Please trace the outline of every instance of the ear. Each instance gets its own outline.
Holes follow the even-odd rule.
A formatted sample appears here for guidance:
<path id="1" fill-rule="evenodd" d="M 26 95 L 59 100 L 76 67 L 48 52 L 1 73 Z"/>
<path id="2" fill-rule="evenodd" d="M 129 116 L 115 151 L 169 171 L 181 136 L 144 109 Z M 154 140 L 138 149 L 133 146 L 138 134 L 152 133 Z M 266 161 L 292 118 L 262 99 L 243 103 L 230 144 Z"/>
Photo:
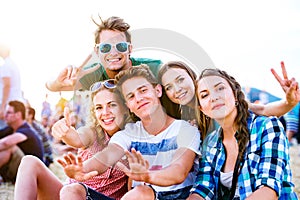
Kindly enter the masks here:
<path id="1" fill-rule="evenodd" d="M 128 47 L 128 53 L 131 54 L 132 52 L 132 44 L 130 43 Z"/>
<path id="2" fill-rule="evenodd" d="M 99 52 L 98 53 L 98 48 L 95 44 L 94 48 L 94 52 L 96 53 L 97 57 Z"/>
<path id="3" fill-rule="evenodd" d="M 162 96 L 162 86 L 159 84 L 157 84 L 154 89 L 155 89 L 156 93 L 159 98 Z"/>

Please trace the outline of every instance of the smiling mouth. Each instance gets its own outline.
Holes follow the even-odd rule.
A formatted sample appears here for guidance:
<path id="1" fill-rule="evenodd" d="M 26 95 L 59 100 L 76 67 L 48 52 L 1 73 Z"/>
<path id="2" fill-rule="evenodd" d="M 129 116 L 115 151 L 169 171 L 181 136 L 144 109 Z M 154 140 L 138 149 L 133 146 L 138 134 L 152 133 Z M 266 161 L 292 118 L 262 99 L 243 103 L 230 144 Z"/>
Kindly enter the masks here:
<path id="1" fill-rule="evenodd" d="M 177 99 L 181 99 L 185 97 L 187 93 L 187 91 L 180 94 L 181 95 L 176 96 Z"/>
<path id="2" fill-rule="evenodd" d="M 220 104 L 213 106 L 212 110 L 217 110 L 224 106 L 224 104 Z"/>
<path id="3" fill-rule="evenodd" d="M 111 63 L 116 62 L 118 62 L 122 59 L 120 58 L 109 58 L 111 59 L 106 59 L 106 61 Z"/>
<path id="4" fill-rule="evenodd" d="M 105 123 L 103 124 L 107 124 L 106 125 L 113 123 L 115 118 L 113 117 L 110 118 L 104 119 L 101 120 Z"/>
<path id="5" fill-rule="evenodd" d="M 141 105 L 138 107 L 138 110 L 147 105 L 149 104 L 147 103 L 145 103 Z"/>

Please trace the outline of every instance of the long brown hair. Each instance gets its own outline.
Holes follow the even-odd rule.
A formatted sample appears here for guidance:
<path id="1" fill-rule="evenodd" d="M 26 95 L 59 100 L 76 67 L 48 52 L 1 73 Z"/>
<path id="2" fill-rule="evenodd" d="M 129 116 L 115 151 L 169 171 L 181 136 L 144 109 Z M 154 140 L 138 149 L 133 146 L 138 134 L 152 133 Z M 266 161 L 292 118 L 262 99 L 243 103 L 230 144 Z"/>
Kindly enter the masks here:
<path id="1" fill-rule="evenodd" d="M 231 76 L 226 72 L 219 69 L 211 68 L 212 69 L 207 69 L 203 70 L 198 79 L 197 84 L 202 78 L 210 76 L 217 76 L 222 78 L 226 80 L 229 84 L 233 92 L 237 102 L 236 104 L 237 110 L 237 115 L 234 121 L 235 128 L 236 126 L 237 128 L 237 133 L 236 137 L 238 142 L 239 150 L 239 158 L 241 159 L 244 151 L 249 140 L 249 132 L 247 124 L 247 118 L 249 117 L 248 104 L 245 98 L 244 94 L 240 85 L 235 79 L 235 78 Z M 211 119 L 204 115 L 205 114 L 201 111 L 198 119 L 201 133 L 205 135 L 207 134 L 207 130 L 210 123 Z"/>
<path id="2" fill-rule="evenodd" d="M 163 106 L 168 114 L 177 119 L 182 119 L 189 120 L 194 116 L 191 116 L 191 114 L 195 114 L 195 110 L 197 113 L 197 110 L 192 109 L 186 105 L 180 105 L 171 101 L 167 96 L 164 87 L 163 88 L 163 94 L 161 100 Z M 158 75 L 158 80 L 161 85 L 162 85 L 162 76 L 171 68 L 177 68 L 185 70 L 192 80 L 194 84 L 195 85 L 197 77 L 197 74 L 185 63 L 181 61 L 170 61 L 166 63 L 160 68 Z M 194 104 L 197 108 L 198 102 L 196 97 L 192 99 Z"/>

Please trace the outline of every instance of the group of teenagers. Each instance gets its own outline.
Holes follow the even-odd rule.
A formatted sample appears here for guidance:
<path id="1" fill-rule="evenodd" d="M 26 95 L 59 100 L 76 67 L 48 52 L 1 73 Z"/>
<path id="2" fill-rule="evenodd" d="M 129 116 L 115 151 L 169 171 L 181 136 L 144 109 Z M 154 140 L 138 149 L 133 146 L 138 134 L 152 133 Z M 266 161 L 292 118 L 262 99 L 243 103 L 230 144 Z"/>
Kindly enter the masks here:
<path id="1" fill-rule="evenodd" d="M 90 90 L 90 115 L 86 125 L 76 130 L 70 123 L 70 112 L 67 107 L 64 113 L 64 118 L 55 123 L 52 129 L 53 136 L 78 149 L 77 155 L 69 153 L 58 160 L 69 179 L 64 183 L 50 171 L 38 158 L 28 155 L 23 158 L 19 167 L 15 187 L 15 200 L 24 199 L 143 199 L 267 199 L 297 199 L 292 181 L 289 152 L 289 145 L 282 125 L 276 116 L 280 116 L 292 109 L 300 99 L 298 84 L 294 78 L 289 79 L 282 62 L 283 79 L 273 70 L 274 75 L 287 95 L 286 99 L 265 105 L 255 105 L 247 101 L 239 83 L 226 72 L 216 68 L 206 68 L 198 75 L 183 61 L 171 61 L 164 64 L 158 60 L 135 58 L 129 57 L 132 49 L 130 32 L 127 30 L 131 27 L 119 17 L 111 17 L 97 24 L 98 28 L 95 34 L 95 49 L 101 64 L 84 67 L 89 58 L 78 68 L 70 66 L 64 68 L 55 80 L 46 82 L 47 89 L 54 91 L 81 89 Z"/>

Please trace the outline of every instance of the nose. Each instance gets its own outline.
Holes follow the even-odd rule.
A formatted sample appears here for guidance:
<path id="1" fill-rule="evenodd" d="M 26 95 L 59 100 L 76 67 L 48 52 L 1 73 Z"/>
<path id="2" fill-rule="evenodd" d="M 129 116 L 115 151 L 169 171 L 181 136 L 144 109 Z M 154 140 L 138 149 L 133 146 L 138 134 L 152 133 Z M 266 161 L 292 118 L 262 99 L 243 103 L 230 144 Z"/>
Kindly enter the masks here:
<path id="1" fill-rule="evenodd" d="M 108 114 L 110 113 L 110 109 L 109 106 L 104 106 L 102 110 L 102 113 L 103 115 Z"/>
<path id="2" fill-rule="evenodd" d="M 135 93 L 135 98 L 136 102 L 139 102 L 143 100 L 143 95 L 139 93 L 137 93 L 136 95 Z"/>
<path id="3" fill-rule="evenodd" d="M 178 86 L 180 85 L 174 84 L 174 89 L 176 93 L 177 93 L 181 92 L 182 88 L 183 87 Z"/>
<path id="4" fill-rule="evenodd" d="M 211 96 L 211 101 L 215 101 L 219 99 L 220 97 L 218 93 L 217 92 L 213 92 L 212 94 L 211 92 L 210 98 Z"/>

